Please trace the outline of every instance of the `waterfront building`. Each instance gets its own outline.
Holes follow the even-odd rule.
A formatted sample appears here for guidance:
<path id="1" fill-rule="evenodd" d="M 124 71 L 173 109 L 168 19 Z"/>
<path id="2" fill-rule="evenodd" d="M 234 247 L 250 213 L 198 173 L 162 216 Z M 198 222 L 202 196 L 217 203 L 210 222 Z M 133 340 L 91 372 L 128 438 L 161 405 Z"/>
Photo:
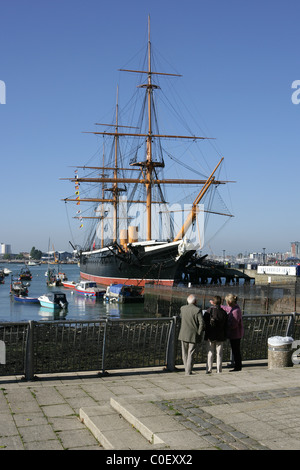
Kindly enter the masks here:
<path id="1" fill-rule="evenodd" d="M 4 255 L 5 254 L 10 254 L 12 253 L 11 246 L 10 244 L 1 243 L 0 246 L 0 254 Z"/>
<path id="2" fill-rule="evenodd" d="M 295 258 L 300 258 L 300 242 L 296 241 L 295 242 L 291 242 L 291 256 Z"/>

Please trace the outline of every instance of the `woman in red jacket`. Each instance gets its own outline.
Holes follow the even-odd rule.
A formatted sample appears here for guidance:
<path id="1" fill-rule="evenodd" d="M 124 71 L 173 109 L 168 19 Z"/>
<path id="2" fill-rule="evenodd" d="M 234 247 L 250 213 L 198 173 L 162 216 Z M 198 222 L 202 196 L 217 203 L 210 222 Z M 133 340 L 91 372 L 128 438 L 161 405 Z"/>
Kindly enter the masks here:
<path id="1" fill-rule="evenodd" d="M 228 315 L 227 330 L 227 337 L 229 338 L 231 346 L 234 363 L 234 368 L 230 372 L 242 371 L 242 360 L 240 348 L 240 341 L 244 334 L 244 331 L 242 319 L 242 314 L 240 308 L 237 303 L 237 298 L 234 294 L 230 294 L 225 297 L 226 305 L 222 305 L 222 308 L 227 311 Z"/>

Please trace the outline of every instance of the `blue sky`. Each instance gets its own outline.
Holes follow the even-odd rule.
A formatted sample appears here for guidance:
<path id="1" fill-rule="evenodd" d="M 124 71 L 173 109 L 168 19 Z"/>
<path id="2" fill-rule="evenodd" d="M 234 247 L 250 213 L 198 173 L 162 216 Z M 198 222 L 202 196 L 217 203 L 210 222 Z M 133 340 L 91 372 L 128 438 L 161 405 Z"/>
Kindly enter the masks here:
<path id="1" fill-rule="evenodd" d="M 176 72 L 181 73 L 194 108 L 193 114 L 216 140 L 216 144 L 225 161 L 224 175 L 237 183 L 231 185 L 225 200 L 235 217 L 209 243 L 208 252 L 216 254 L 258 251 L 289 251 L 291 241 L 300 239 L 299 199 L 298 195 L 300 106 L 292 103 L 292 81 L 300 80 L 299 31 L 300 5 L 298 1 L 186 0 L 154 0 L 150 2 L 133 0 L 108 2 L 96 0 L 11 0 L 0 2 L 0 79 L 6 83 L 6 104 L 0 104 L 1 206 L 0 242 L 11 244 L 14 252 L 30 250 L 32 246 L 47 251 L 49 238 L 57 250 L 69 249 L 71 223 L 73 236 L 77 237 L 77 222 L 72 222 L 61 199 L 71 194 L 69 183 L 58 178 L 73 176 L 70 166 L 87 163 L 98 149 L 97 138 L 81 131 L 94 131 L 94 123 L 112 113 L 120 73 L 118 69 L 124 66 L 145 43 L 147 36 L 147 15 L 151 16 L 151 42 Z"/>

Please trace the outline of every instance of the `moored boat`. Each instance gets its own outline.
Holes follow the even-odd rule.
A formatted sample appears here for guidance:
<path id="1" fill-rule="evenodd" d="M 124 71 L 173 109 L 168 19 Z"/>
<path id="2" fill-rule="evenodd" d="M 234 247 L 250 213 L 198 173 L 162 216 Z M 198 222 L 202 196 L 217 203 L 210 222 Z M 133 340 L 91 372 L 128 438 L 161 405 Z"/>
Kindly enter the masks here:
<path id="1" fill-rule="evenodd" d="M 103 298 L 105 301 L 122 303 L 129 302 L 144 302 L 144 297 L 142 291 L 143 291 L 142 287 L 132 285 L 120 284 L 112 284 L 106 288 L 106 292 Z"/>
<path id="2" fill-rule="evenodd" d="M 105 289 L 103 289 L 97 286 L 96 282 L 88 281 L 80 281 L 75 287 L 75 292 L 81 295 L 83 295 L 89 297 L 102 297 L 105 293 Z"/>
<path id="3" fill-rule="evenodd" d="M 19 302 L 28 303 L 35 303 L 39 304 L 40 302 L 38 298 L 30 297 L 26 295 L 18 295 L 14 294 L 14 300 Z"/>
<path id="4" fill-rule="evenodd" d="M 77 282 L 73 281 L 62 281 L 62 284 L 64 288 L 72 289 L 76 289 L 75 288 L 77 284 Z"/>
<path id="5" fill-rule="evenodd" d="M 50 292 L 38 297 L 38 299 L 42 307 L 45 307 L 53 310 L 56 309 L 66 309 L 68 306 L 68 302 L 64 293 L 60 292 Z"/>

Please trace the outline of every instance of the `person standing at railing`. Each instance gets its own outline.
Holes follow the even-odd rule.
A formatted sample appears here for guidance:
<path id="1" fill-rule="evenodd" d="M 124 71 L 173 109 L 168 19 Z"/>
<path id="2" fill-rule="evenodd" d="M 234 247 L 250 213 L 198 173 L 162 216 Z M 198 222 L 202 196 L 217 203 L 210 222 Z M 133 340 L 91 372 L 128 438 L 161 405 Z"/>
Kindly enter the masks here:
<path id="1" fill-rule="evenodd" d="M 221 306 L 221 296 L 214 296 L 210 301 L 211 305 L 204 314 L 205 332 L 204 340 L 207 342 L 207 356 L 206 373 L 210 374 L 212 371 L 214 356 L 216 354 L 216 360 L 217 374 L 222 372 L 223 344 L 226 338 L 228 314 Z"/>
<path id="2" fill-rule="evenodd" d="M 230 372 L 242 371 L 242 360 L 240 348 L 240 343 L 242 338 L 244 334 L 244 330 L 242 318 L 242 314 L 239 306 L 237 303 L 237 296 L 230 294 L 225 297 L 226 305 L 221 305 L 222 308 L 227 311 L 228 315 L 227 330 L 227 337 L 229 338 L 234 362 L 234 368 Z"/>
<path id="3" fill-rule="evenodd" d="M 195 295 L 189 295 L 187 299 L 187 305 L 181 307 L 180 314 L 181 319 L 181 323 L 180 330 L 178 338 L 181 342 L 182 348 L 182 357 L 185 369 L 185 375 L 191 375 L 193 367 L 193 359 L 196 349 L 196 343 L 201 340 L 201 335 L 204 328 L 204 323 L 201 310 L 196 304 L 197 301 Z"/>

